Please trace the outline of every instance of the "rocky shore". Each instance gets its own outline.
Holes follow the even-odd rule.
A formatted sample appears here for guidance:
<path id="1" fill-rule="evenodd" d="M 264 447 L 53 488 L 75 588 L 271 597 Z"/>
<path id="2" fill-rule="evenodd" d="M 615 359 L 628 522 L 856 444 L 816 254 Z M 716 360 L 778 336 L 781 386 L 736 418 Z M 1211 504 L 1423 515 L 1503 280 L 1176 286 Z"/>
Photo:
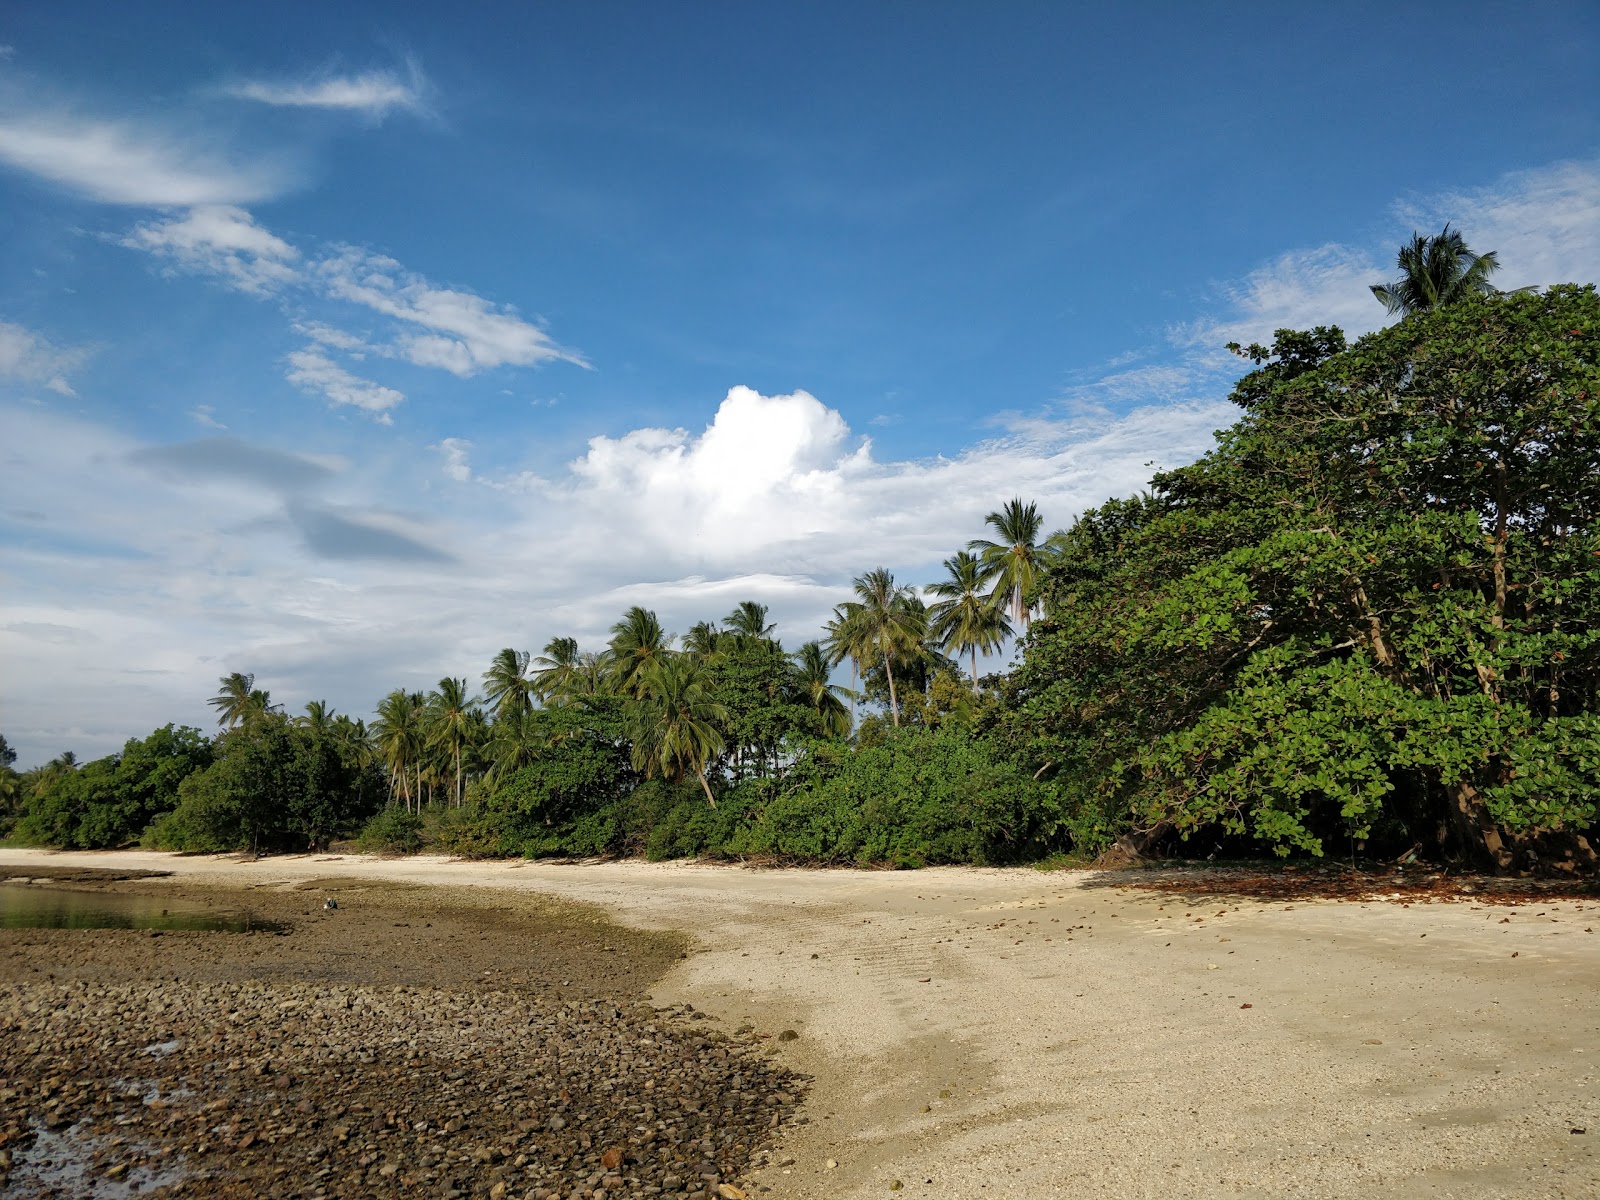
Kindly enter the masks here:
<path id="1" fill-rule="evenodd" d="M 682 949 L 605 925 L 586 912 L 542 903 L 535 911 L 448 902 L 446 897 L 344 892 L 334 913 L 303 908 L 319 888 L 252 896 L 252 905 L 292 924 L 289 936 L 58 930 L 0 930 L 0 1195 L 7 1197 L 174 1195 L 205 1197 L 421 1196 L 609 1200 L 614 1196 L 735 1197 L 765 1189 L 753 1177 L 798 1114 L 806 1082 L 770 1060 L 771 1039 L 751 1030 L 727 1033 L 703 1013 L 651 1004 L 641 990 Z"/>

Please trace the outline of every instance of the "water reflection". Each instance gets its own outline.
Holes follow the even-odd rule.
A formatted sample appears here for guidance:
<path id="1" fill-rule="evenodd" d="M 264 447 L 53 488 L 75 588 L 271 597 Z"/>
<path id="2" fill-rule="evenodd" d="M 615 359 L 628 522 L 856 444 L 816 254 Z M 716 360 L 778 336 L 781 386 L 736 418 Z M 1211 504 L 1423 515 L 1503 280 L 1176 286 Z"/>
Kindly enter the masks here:
<path id="1" fill-rule="evenodd" d="M 62 928 L 250 932 L 281 932 L 287 928 L 284 924 L 261 918 L 249 912 L 212 910 L 196 903 L 169 898 L 107 892 L 89 892 L 35 885 L 0 884 L 0 928 Z"/>

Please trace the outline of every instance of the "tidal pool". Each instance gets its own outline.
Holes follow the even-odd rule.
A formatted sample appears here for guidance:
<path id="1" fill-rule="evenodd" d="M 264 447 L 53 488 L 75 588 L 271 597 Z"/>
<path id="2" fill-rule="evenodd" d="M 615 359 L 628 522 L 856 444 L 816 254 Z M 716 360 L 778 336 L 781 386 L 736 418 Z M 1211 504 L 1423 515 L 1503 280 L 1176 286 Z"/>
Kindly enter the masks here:
<path id="1" fill-rule="evenodd" d="M 0 928 L 65 928 L 172 930 L 176 931 L 283 932 L 288 927 L 245 911 L 213 909 L 191 901 L 123 893 L 81 891 L 30 884 L 0 884 Z"/>

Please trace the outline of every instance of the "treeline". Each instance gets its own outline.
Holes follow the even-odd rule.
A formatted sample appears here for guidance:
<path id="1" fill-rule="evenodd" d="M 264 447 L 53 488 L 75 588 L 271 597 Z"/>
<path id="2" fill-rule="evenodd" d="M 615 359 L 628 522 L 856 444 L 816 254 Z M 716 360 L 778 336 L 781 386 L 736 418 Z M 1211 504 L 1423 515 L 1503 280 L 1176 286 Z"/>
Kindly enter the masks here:
<path id="1" fill-rule="evenodd" d="M 907 588 L 882 568 L 863 574 L 817 638 L 789 652 L 754 601 L 674 638 L 645 607 L 629 609 L 600 648 L 557 637 L 537 656 L 507 648 L 482 675 L 481 700 L 464 677 L 383 698 L 369 727 L 314 704 L 291 719 L 246 675 L 230 676 L 213 702 L 225 731 L 215 739 L 169 727 L 97 764 L 57 763 L 4 783 L 17 838 L 67 846 L 145 841 L 185 849 L 306 846 L 355 832 L 372 848 L 512 855 L 758 856 L 819 862 L 1015 862 L 1068 852 L 1090 859 L 1118 842 L 1127 852 L 1441 857 L 1488 867 L 1594 868 L 1600 782 L 1600 305 L 1592 285 L 1502 296 L 1484 282 L 1493 265 L 1449 231 L 1402 251 L 1403 280 L 1374 290 L 1406 318 L 1349 346 L 1336 328 L 1280 332 L 1272 346 L 1233 347 L 1254 366 L 1231 395 L 1242 414 L 1198 463 L 1154 477 L 1146 494 L 1103 504 L 1047 537 L 1036 506 L 1018 498 L 987 517 L 989 535 L 948 558 L 941 581 Z M 979 679 L 978 659 L 1017 639 L 1011 670 Z"/>

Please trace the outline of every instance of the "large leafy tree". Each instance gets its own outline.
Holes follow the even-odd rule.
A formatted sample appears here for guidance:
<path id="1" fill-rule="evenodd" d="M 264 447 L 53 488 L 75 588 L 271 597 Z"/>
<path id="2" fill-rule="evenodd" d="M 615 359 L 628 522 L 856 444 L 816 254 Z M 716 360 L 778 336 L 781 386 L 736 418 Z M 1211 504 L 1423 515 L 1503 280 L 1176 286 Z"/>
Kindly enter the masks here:
<path id="1" fill-rule="evenodd" d="M 661 776 L 677 783 L 692 773 L 701 784 L 710 807 L 717 807 L 706 774 L 707 766 L 723 751 L 725 744 L 721 730 L 729 720 L 728 710 L 713 699 L 706 685 L 703 666 L 689 655 L 668 653 L 657 657 L 649 668 L 638 673 L 638 696 L 628 711 L 634 768 L 647 776 Z"/>
<path id="2" fill-rule="evenodd" d="M 979 559 L 966 550 L 944 561 L 946 577 L 930 585 L 927 590 L 939 599 L 929 609 L 930 633 L 943 649 L 970 656 L 972 690 L 978 692 L 977 657 L 980 652 L 987 654 L 999 649 L 1013 629 L 993 594 L 985 594 L 983 568 Z"/>
<path id="3" fill-rule="evenodd" d="M 986 514 L 985 521 L 995 535 L 995 539 L 973 539 L 966 549 L 977 553 L 983 581 L 991 587 L 994 600 L 1006 608 L 1016 623 L 1025 629 L 1031 618 L 1031 597 L 1044 562 L 1044 551 L 1041 545 L 1043 522 L 1035 503 L 1014 498 L 1000 510 Z"/>
<path id="4" fill-rule="evenodd" d="M 1499 267 L 1496 252 L 1475 253 L 1468 249 L 1462 234 L 1446 224 L 1440 234 L 1431 236 L 1414 233 L 1411 241 L 1401 247 L 1396 261 L 1401 276 L 1391 283 L 1371 286 L 1371 291 L 1390 313 L 1410 314 L 1429 311 L 1473 296 L 1493 294 L 1496 290 L 1488 279 Z"/>
<path id="5" fill-rule="evenodd" d="M 1562 286 L 1540 295 L 1469 296 L 1346 346 L 1338 331 L 1280 332 L 1274 347 L 1245 350 L 1258 365 L 1233 394 L 1245 415 L 1201 462 L 1157 477 L 1154 496 L 1104 505 L 1074 525 L 1016 680 L 1014 725 L 1036 760 L 1072 798 L 1079 838 L 1100 841 L 1122 829 L 1216 833 L 1309 852 L 1374 838 L 1400 848 L 1439 837 L 1452 853 L 1502 868 L 1528 856 L 1589 859 L 1600 797 L 1600 406 L 1600 305 L 1593 289 Z"/>

